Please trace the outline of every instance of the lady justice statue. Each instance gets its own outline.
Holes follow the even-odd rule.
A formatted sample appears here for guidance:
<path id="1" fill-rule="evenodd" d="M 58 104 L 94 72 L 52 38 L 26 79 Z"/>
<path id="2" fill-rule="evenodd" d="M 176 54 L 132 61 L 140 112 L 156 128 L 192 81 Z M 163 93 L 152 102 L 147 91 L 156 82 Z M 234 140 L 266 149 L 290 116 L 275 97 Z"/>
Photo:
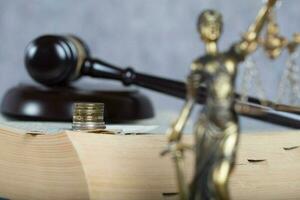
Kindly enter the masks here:
<path id="1" fill-rule="evenodd" d="M 205 44 L 206 54 L 196 59 L 191 66 L 191 72 L 187 80 L 187 95 L 185 104 L 178 118 L 167 133 L 169 142 L 166 149 L 162 154 L 170 153 L 175 163 L 177 176 L 180 199 L 185 200 L 230 199 L 228 188 L 228 182 L 230 174 L 233 169 L 234 165 L 239 137 L 239 125 L 236 110 L 234 91 L 238 65 L 241 62 L 250 54 L 256 50 L 258 42 L 258 38 L 267 20 L 269 14 L 277 0 L 268 0 L 266 4 L 261 9 L 255 21 L 249 28 L 240 41 L 232 45 L 227 51 L 223 52 L 218 51 L 217 43 L 221 35 L 223 26 L 221 14 L 213 10 L 206 10 L 200 15 L 197 26 L 201 39 Z M 195 104 L 198 90 L 201 85 L 205 85 L 207 89 L 207 96 L 206 103 L 195 125 L 194 131 L 195 143 L 194 147 L 183 143 L 181 140 L 183 130 Z M 187 185 L 184 175 L 184 151 L 188 149 L 194 150 L 196 155 L 195 168 L 195 173 L 191 184 Z"/>

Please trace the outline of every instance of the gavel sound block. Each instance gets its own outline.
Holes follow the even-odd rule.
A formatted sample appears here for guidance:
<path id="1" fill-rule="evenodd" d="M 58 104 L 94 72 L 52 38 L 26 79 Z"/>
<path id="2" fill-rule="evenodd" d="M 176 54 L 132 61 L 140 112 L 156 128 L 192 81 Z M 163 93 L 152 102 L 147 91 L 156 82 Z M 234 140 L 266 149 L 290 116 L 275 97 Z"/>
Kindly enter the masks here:
<path id="1" fill-rule="evenodd" d="M 101 102 L 105 104 L 105 118 L 107 123 L 123 123 L 125 122 L 150 118 L 154 116 L 154 110 L 150 99 L 138 90 L 134 89 L 114 88 L 110 87 L 106 88 L 96 88 L 93 85 L 86 84 L 76 87 L 69 86 L 49 88 L 41 86 L 25 85 L 19 85 L 8 90 L 2 101 L 1 108 L 1 112 L 6 116 L 15 119 L 39 121 L 72 121 L 73 108 L 73 104 L 77 102 Z"/>
<path id="2" fill-rule="evenodd" d="M 65 131 L 54 134 L 50 134 L 38 132 L 31 132 L 0 126 L 0 133 L 0 193 L 0 197 L 11 199 L 72 199 L 138 200 L 142 199 L 151 200 L 177 199 L 176 179 L 172 161 L 167 157 L 161 157 L 160 152 L 165 147 L 166 141 L 165 135 L 153 135 L 149 134 L 133 135 L 108 135 Z M 299 132 L 287 132 L 283 133 L 242 134 L 238 157 L 234 171 L 230 181 L 230 189 L 233 199 L 300 199 L 300 176 L 299 172 L 300 164 L 299 149 L 300 139 Z M 186 157 L 186 171 L 190 180 L 193 173 L 193 155 L 188 153 Z M 192 143 L 192 135 L 185 135 L 186 143 Z"/>

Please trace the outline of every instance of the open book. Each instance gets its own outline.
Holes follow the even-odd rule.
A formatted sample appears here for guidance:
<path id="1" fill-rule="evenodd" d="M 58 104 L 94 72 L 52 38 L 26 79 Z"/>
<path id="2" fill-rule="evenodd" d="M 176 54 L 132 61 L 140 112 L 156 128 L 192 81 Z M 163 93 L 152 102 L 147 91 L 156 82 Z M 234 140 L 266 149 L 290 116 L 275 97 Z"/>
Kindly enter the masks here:
<path id="1" fill-rule="evenodd" d="M 56 133 L 37 132 L 9 127 L 2 125 L 0 129 L 0 197 L 8 199 L 70 199 L 139 200 L 152 200 L 177 199 L 176 177 L 172 160 L 169 156 L 161 157 L 160 153 L 166 145 L 166 137 L 162 134 L 111 135 L 77 132 L 62 130 Z M 230 181 L 230 190 L 234 199 L 300 199 L 300 132 L 283 132 L 281 133 L 242 134 L 236 166 Z M 193 169 L 193 152 L 186 153 L 186 170 L 188 179 L 192 179 Z M 192 143 L 192 135 L 185 135 L 185 141 Z"/>

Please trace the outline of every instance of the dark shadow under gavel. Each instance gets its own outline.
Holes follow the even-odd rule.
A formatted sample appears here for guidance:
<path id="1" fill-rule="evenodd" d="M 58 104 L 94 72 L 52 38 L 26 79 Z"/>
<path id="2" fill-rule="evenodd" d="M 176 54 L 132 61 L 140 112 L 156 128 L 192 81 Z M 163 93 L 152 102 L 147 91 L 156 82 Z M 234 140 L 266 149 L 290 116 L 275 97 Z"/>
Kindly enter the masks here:
<path id="1" fill-rule="evenodd" d="M 91 58 L 87 47 L 82 40 L 74 36 L 67 36 L 45 35 L 34 40 L 27 46 L 25 54 L 25 62 L 27 70 L 33 79 L 44 85 L 50 86 L 65 85 L 85 75 L 93 77 L 117 80 L 121 81 L 125 85 L 136 85 L 166 94 L 184 99 L 186 96 L 186 87 L 184 82 L 157 77 L 136 72 L 130 67 L 123 69 L 99 59 L 95 59 Z M 236 93 L 236 110 L 238 114 L 264 121 L 294 128 L 300 128 L 300 120 L 296 119 L 274 112 L 276 110 L 299 114 L 300 110 L 296 107 L 275 105 L 275 103 L 264 101 L 264 107 L 259 99 L 252 97 L 248 97 L 248 103 L 239 102 L 240 95 Z M 201 104 L 205 103 L 206 97 L 206 88 L 202 87 L 199 89 L 197 101 Z"/>

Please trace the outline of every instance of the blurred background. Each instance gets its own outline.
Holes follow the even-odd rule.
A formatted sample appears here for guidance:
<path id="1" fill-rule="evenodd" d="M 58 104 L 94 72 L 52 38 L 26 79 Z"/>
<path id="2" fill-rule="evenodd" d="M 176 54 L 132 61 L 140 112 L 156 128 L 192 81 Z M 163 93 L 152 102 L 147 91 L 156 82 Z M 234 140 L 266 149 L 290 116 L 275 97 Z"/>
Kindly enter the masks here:
<path id="1" fill-rule="evenodd" d="M 220 42 L 220 49 L 226 50 L 232 42 L 237 41 L 253 20 L 262 4 L 263 0 L 249 0 L 243 1 L 235 0 L 152 0 L 50 0 L 0 0 L 0 100 L 7 89 L 20 83 L 33 83 L 25 70 L 23 62 L 24 48 L 32 39 L 43 34 L 74 34 L 82 38 L 89 46 L 93 56 L 98 57 L 121 66 L 132 66 L 138 71 L 179 80 L 184 80 L 189 70 L 190 62 L 205 51 L 196 31 L 196 23 L 199 13 L 205 8 L 215 8 L 222 12 L 224 20 L 224 33 Z M 259 68 L 264 88 L 267 92 L 268 99 L 275 99 L 280 78 L 284 69 L 287 56 L 285 52 L 276 62 L 268 60 L 260 49 L 253 57 L 256 61 Z M 169 123 L 175 118 L 181 107 L 183 102 L 177 99 L 146 90 L 140 89 L 151 98 L 156 109 L 156 123 Z M 290 38 L 293 32 L 300 31 L 300 14 L 299 10 L 300 2 L 296 0 L 282 1 L 282 5 L 277 10 L 279 24 L 284 35 Z M 281 128 L 259 122 L 242 119 L 243 130 L 268 130 Z M 93 80 L 89 78 L 84 78 L 77 83 L 88 82 L 97 84 L 101 87 L 117 86 L 121 84 L 103 80 Z M 241 66 L 236 89 L 241 90 L 240 85 L 243 66 Z"/>

